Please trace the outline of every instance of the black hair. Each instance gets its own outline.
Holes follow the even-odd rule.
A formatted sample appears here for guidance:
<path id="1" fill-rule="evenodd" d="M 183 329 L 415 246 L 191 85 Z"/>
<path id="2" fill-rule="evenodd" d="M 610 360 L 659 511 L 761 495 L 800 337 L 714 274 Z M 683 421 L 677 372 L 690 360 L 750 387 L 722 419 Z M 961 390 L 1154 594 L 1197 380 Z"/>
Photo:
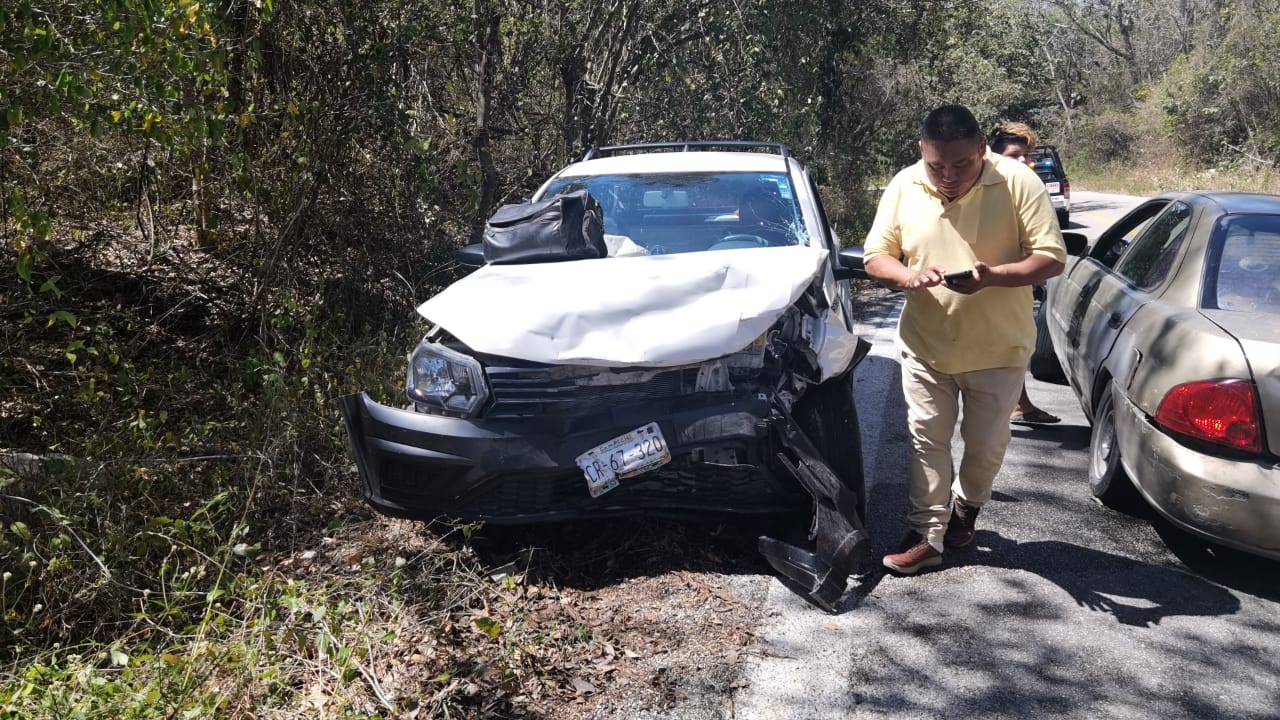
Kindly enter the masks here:
<path id="1" fill-rule="evenodd" d="M 935 109 L 926 116 L 921 127 L 921 140 L 939 142 L 948 142 L 962 140 L 977 140 L 985 142 L 986 137 L 973 114 L 966 107 L 959 105 L 945 105 Z"/>

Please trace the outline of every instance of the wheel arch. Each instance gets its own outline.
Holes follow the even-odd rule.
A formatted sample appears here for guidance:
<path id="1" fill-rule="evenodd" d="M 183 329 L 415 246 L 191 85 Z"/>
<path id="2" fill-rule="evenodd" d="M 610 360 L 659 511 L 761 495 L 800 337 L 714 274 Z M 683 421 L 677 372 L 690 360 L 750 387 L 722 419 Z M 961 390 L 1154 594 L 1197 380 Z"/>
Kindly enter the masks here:
<path id="1" fill-rule="evenodd" d="M 1112 385 L 1112 375 L 1109 369 L 1105 365 L 1100 368 L 1090 391 L 1089 401 L 1087 404 L 1090 422 L 1092 422 L 1102 401 L 1104 393 L 1109 392 Z"/>

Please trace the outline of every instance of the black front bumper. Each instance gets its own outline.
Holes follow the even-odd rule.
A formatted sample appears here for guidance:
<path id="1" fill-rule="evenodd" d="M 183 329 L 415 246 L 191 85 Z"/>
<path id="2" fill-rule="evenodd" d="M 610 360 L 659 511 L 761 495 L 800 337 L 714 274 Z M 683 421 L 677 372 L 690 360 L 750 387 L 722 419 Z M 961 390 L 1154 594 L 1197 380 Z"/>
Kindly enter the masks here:
<path id="1" fill-rule="evenodd" d="M 768 400 L 755 397 L 722 398 L 709 404 L 660 400 L 618 408 L 586 418 L 539 418 L 469 419 L 444 417 L 383 406 L 361 393 L 342 397 L 339 402 L 368 501 L 384 514 L 420 519 L 443 517 L 503 523 L 524 523 L 600 516 L 628 512 L 686 512 L 771 513 L 810 510 L 813 499 L 789 474 L 774 472 L 777 435 L 771 427 L 779 421 Z M 620 481 L 620 487 L 593 499 L 574 457 L 593 447 L 656 420 L 671 450 L 673 461 L 658 469 Z"/>

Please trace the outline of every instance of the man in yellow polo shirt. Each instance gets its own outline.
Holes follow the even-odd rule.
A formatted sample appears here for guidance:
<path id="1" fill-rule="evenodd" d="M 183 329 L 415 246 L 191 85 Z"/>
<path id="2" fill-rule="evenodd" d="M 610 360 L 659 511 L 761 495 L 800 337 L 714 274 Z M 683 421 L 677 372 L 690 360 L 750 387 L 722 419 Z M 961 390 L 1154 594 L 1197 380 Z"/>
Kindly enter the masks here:
<path id="1" fill-rule="evenodd" d="M 960 105 L 935 108 L 923 121 L 919 145 L 922 161 L 899 172 L 887 186 L 865 245 L 865 271 L 884 284 L 907 292 L 896 339 L 902 354 L 902 375 L 911 443 L 909 486 L 911 536 L 900 552 L 884 556 L 885 567 L 905 575 L 941 563 L 945 546 L 961 547 L 972 541 L 977 511 L 987 502 L 1011 436 L 1007 419 L 1018 397 L 1036 334 L 1032 313 L 1032 287 L 1063 271 L 1066 253 L 1056 216 L 1042 181 L 1024 164 L 989 152 L 981 128 L 971 112 Z M 964 450 L 958 473 L 953 473 L 951 442 L 960 413 L 960 398 L 965 406 L 961 428 Z M 943 277 L 965 270 L 963 277 Z"/>

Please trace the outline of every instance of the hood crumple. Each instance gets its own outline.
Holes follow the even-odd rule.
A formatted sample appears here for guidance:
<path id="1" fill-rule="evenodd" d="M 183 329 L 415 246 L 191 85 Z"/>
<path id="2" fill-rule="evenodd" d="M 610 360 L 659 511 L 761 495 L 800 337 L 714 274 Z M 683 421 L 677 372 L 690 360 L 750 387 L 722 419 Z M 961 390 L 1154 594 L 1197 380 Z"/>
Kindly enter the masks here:
<path id="1" fill-rule="evenodd" d="M 738 351 L 763 334 L 826 268 L 828 252 L 820 248 L 789 246 L 517 265 L 485 265 L 419 306 L 418 313 L 478 352 L 544 363 L 601 366 L 672 366 L 700 362 Z"/>

